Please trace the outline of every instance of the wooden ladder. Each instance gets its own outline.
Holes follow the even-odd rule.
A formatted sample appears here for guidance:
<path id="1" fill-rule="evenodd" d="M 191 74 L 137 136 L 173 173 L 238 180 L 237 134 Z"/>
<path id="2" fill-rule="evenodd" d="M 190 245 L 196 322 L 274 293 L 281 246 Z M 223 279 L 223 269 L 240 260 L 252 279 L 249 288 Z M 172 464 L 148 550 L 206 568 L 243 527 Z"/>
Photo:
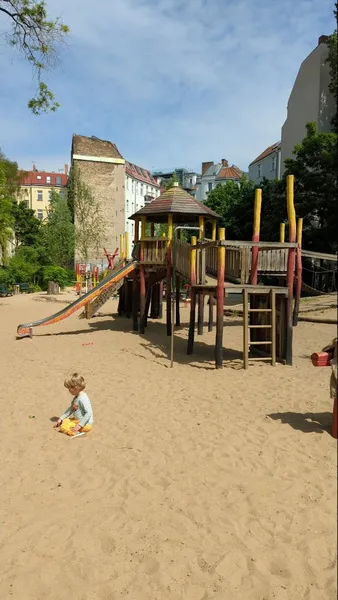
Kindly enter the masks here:
<path id="1" fill-rule="evenodd" d="M 251 291 L 245 288 L 243 290 L 243 355 L 244 369 L 248 369 L 249 364 L 249 360 L 256 361 L 270 361 L 274 367 L 276 363 L 276 294 L 275 290 L 270 290 L 269 294 L 270 298 L 270 308 L 250 308 L 249 295 Z M 250 329 L 265 329 L 271 331 L 271 335 L 269 340 L 265 340 L 250 342 Z M 254 346 L 252 345 L 270 346 L 271 350 L 270 356 L 254 357 L 249 357 L 250 346 Z M 250 313 L 260 313 L 268 313 L 271 317 L 268 324 L 258 324 L 254 325 L 250 324 Z"/>

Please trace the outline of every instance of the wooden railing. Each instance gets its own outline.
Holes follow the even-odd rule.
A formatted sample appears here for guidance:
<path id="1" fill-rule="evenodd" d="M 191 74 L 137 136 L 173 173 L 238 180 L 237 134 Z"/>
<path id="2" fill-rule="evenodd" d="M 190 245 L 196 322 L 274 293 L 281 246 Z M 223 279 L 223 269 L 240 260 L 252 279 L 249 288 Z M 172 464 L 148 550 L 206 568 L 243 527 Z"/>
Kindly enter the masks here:
<path id="1" fill-rule="evenodd" d="M 139 253 L 138 255 L 140 263 L 150 265 L 165 265 L 167 261 L 168 243 L 168 238 L 162 237 L 152 237 L 142 238 L 139 244 Z"/>
<path id="2" fill-rule="evenodd" d="M 189 280 L 190 278 L 190 265 L 191 257 L 190 259 L 191 251 L 191 245 L 186 242 L 179 240 L 175 240 L 174 245 L 174 258 L 175 262 L 174 266 L 176 271 L 185 278 Z"/>

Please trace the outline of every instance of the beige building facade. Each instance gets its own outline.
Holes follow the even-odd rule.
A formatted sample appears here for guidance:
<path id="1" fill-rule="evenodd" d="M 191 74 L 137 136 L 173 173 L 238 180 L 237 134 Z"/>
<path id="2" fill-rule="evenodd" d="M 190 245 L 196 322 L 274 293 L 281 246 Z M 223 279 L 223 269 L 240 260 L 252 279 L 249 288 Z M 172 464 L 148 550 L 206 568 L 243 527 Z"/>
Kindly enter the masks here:
<path id="1" fill-rule="evenodd" d="M 90 189 L 96 201 L 100 204 L 105 221 L 106 233 L 105 246 L 109 252 L 113 252 L 119 245 L 120 235 L 125 232 L 125 161 L 115 144 L 98 138 L 94 136 L 90 137 L 73 135 L 71 155 L 71 165 L 77 169 L 81 179 Z M 101 265 L 104 254 L 103 247 L 98 256 L 89 256 L 89 263 Z M 78 263 L 82 259 L 75 248 L 75 259 Z"/>
<path id="2" fill-rule="evenodd" d="M 318 132 L 331 132 L 331 119 L 337 110 L 334 98 L 329 90 L 330 76 L 330 68 L 327 60 L 329 52 L 328 44 L 329 36 L 321 36 L 318 41 L 318 45 L 302 63 L 299 70 L 289 98 L 287 109 L 287 117 L 282 127 L 281 140 L 281 175 L 283 175 L 285 168 L 284 162 L 286 158 L 291 158 L 295 145 L 301 143 L 306 135 L 306 124 L 311 121 L 316 123 Z"/>
<path id="3" fill-rule="evenodd" d="M 39 171 L 34 164 L 33 170 L 25 173 L 20 189 L 20 200 L 25 202 L 26 206 L 34 211 L 36 217 L 42 221 L 46 219 L 47 217 L 52 190 L 54 190 L 64 197 L 67 197 L 68 165 L 65 165 L 64 172 L 51 172 Z"/>

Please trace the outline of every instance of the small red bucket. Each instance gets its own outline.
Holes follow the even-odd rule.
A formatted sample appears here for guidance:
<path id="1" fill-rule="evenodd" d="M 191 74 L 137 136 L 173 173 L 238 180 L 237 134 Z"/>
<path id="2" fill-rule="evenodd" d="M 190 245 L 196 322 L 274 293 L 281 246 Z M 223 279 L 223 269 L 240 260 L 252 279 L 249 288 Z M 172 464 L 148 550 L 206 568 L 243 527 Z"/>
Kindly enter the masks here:
<path id="1" fill-rule="evenodd" d="M 330 366 L 330 362 L 333 356 L 332 353 L 326 352 L 316 352 L 311 355 L 311 359 L 313 366 L 318 367 L 323 367 Z"/>

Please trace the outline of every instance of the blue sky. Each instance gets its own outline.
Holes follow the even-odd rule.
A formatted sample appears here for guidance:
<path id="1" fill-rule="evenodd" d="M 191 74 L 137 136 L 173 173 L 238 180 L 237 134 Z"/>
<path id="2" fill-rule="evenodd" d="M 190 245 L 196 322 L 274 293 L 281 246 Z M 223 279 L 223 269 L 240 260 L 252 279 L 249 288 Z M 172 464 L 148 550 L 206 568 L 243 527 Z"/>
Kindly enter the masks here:
<path id="1" fill-rule="evenodd" d="M 29 113 L 25 103 L 33 95 L 35 84 L 30 67 L 10 48 L 6 48 L 4 37 L 0 35 L 0 148 L 23 168 L 31 168 L 33 161 L 42 170 L 57 170 L 70 161 L 71 134 L 93 135 L 115 142 L 124 158 L 150 169 L 165 169 L 185 167 L 200 171 L 202 161 L 226 159 L 245 170 L 253 159 L 268 146 L 280 139 L 280 129 L 285 119 L 287 101 L 301 62 L 315 48 L 319 35 L 331 33 L 335 27 L 333 12 L 334 0 L 259 0 L 96 0 L 90 3 L 83 0 L 60 0 L 47 2 L 50 16 L 60 16 L 72 29 L 61 57 L 61 63 L 46 79 L 62 106 L 57 113 L 37 117 Z M 6 19 L 0 12 L 0 33 L 6 29 Z"/>

